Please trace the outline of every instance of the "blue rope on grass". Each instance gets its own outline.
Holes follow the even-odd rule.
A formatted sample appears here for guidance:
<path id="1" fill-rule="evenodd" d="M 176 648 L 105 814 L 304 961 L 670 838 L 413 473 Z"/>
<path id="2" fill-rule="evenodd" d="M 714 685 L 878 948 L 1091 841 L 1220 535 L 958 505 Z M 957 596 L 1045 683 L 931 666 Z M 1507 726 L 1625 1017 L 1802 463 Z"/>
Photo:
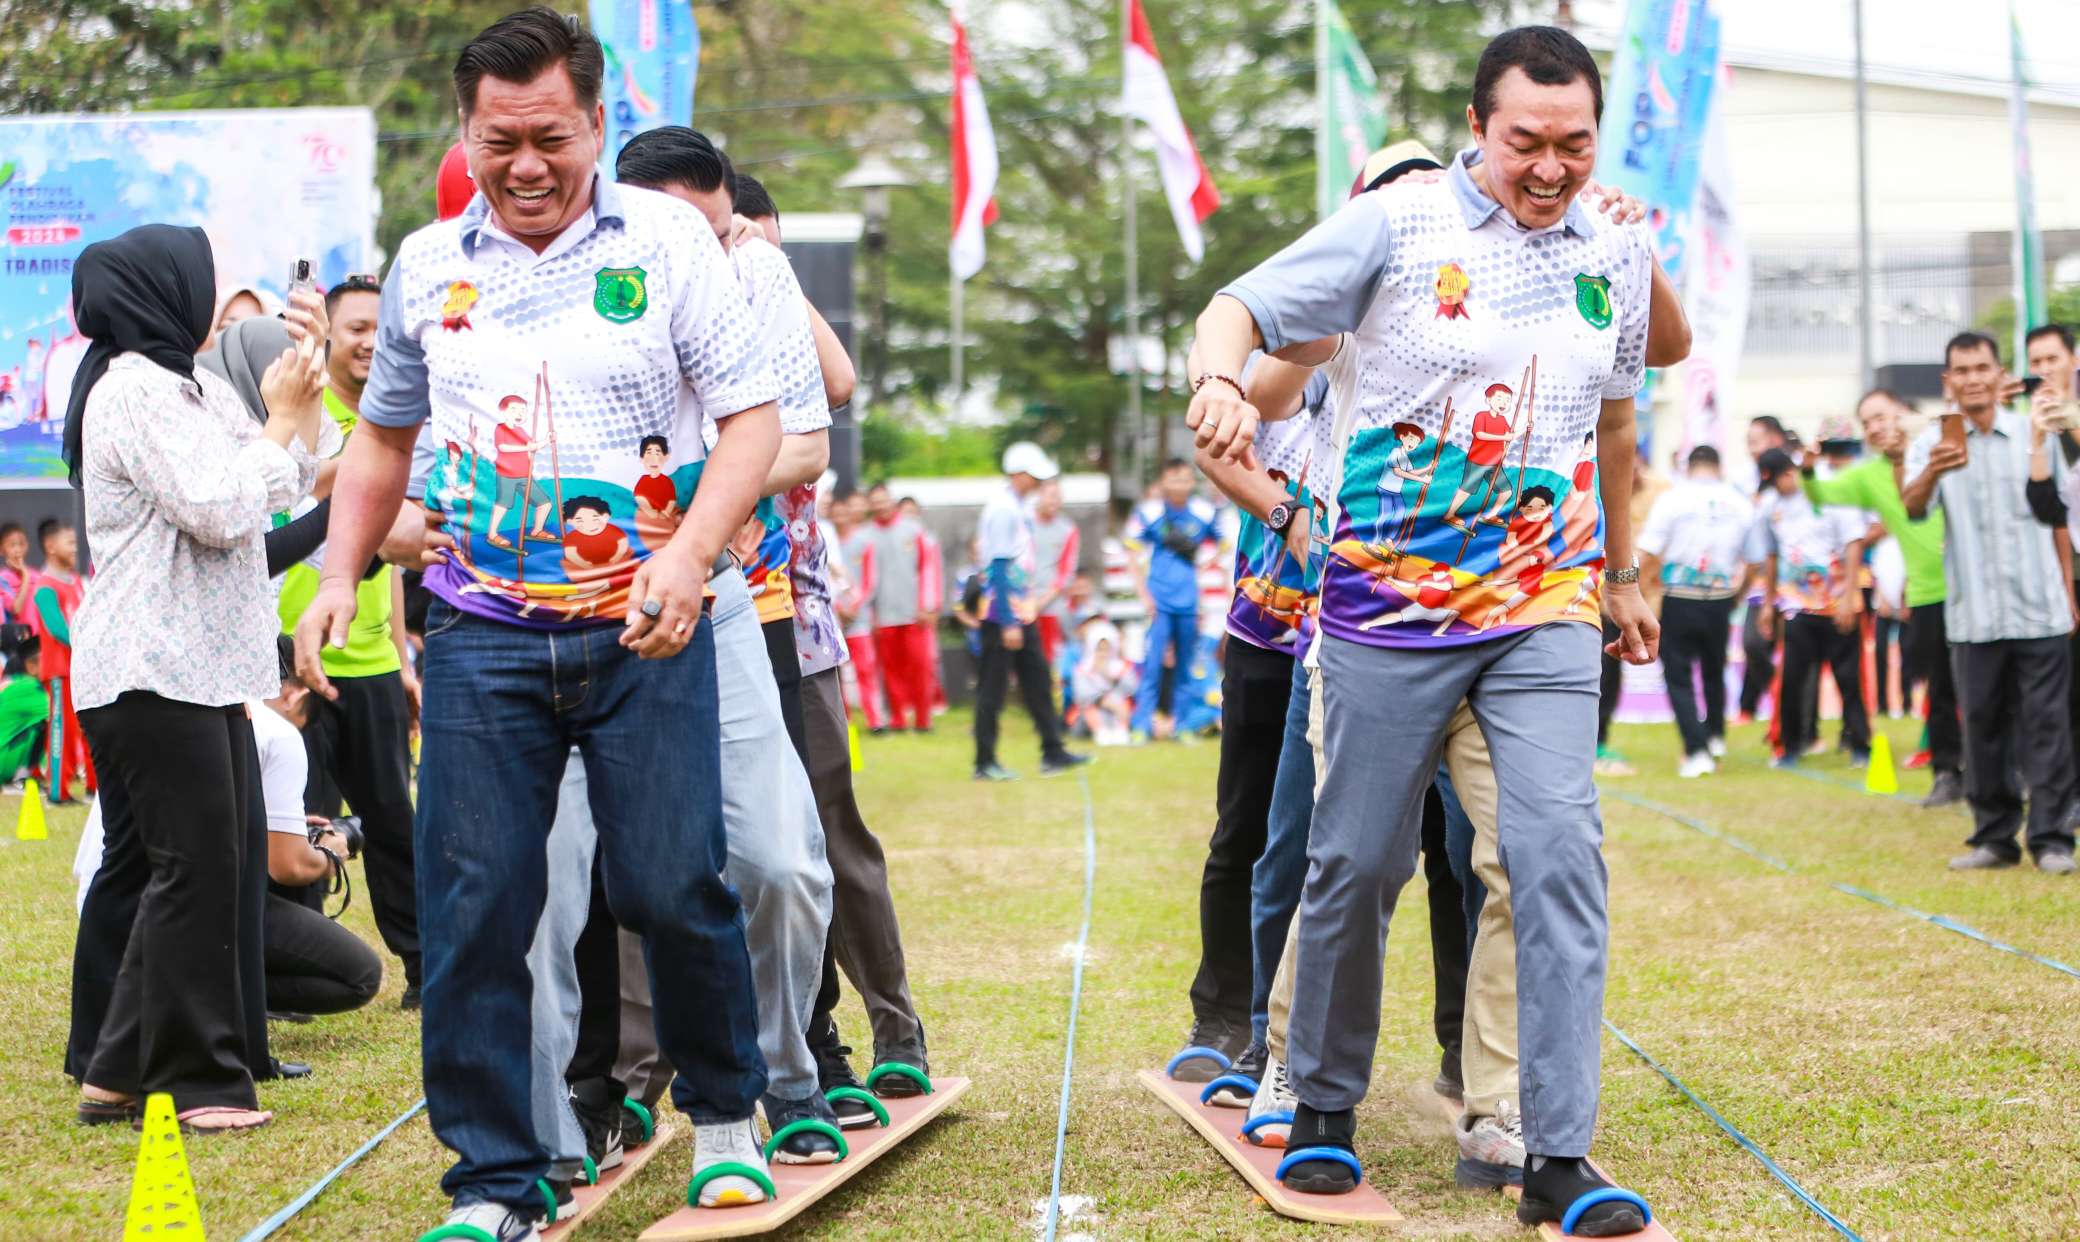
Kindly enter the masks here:
<path id="1" fill-rule="evenodd" d="M 348 1169 L 371 1151 L 392 1133 L 425 1109 L 426 1101 L 422 1098 L 409 1109 L 388 1124 L 282 1209 L 256 1226 L 242 1238 L 240 1242 L 260 1242 L 274 1233 L 313 1201 Z"/>
<path id="2" fill-rule="evenodd" d="M 1967 938 L 1989 947 L 2079 979 L 2080 969 L 2057 960 L 2044 957 L 2001 941 L 1955 919 L 1918 910 L 1871 891 L 1839 882 L 1823 881 L 1836 891 L 1928 923 L 1938 928 Z M 1621 791 L 1605 788 L 1600 791 L 1604 796 L 1649 810 L 1751 856 L 1781 872 L 1798 875 L 1797 869 L 1787 862 L 1719 830 L 1700 820 L 1647 799 Z"/>
<path id="3" fill-rule="evenodd" d="M 1755 1143 L 1714 1109 L 1671 1072 L 1656 1061 L 1627 1034 L 1606 1018 L 1603 1025 L 1622 1043 L 1706 1115 L 1719 1129 L 1760 1162 L 1768 1173 L 1788 1189 L 1798 1200 L 1843 1237 L 1854 1242 L 1862 1242 L 1861 1237 L 1823 1205 Z"/>
<path id="4" fill-rule="evenodd" d="M 1055 1242 L 1059 1221 L 1061 1185 L 1070 1102 L 1077 1022 L 1091 920 L 1095 867 L 1095 832 L 1093 802 L 1087 775 L 1079 770 L 1078 777 L 1084 808 L 1084 884 L 1081 925 L 1075 946 L 1066 1040 L 1050 1190 L 1043 1230 L 1043 1242 Z"/>

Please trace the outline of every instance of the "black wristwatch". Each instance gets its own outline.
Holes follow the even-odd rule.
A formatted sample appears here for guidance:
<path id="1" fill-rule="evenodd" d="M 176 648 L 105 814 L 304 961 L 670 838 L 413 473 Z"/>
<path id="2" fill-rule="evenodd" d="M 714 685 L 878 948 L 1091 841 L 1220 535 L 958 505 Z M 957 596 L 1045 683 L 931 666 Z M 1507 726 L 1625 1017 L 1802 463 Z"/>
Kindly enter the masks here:
<path id="1" fill-rule="evenodd" d="M 1266 527 L 1275 534 L 1283 534 L 1291 524 L 1293 517 L 1293 508 L 1289 505 L 1282 502 L 1272 506 L 1267 514 Z"/>

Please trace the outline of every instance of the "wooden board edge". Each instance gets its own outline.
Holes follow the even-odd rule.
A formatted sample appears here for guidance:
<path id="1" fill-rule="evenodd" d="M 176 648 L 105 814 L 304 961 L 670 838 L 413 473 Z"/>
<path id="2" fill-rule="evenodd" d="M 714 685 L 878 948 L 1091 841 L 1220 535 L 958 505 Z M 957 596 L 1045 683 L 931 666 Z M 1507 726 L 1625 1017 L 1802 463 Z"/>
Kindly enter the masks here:
<path id="1" fill-rule="evenodd" d="M 1317 1207 L 1286 1192 L 1277 1182 L 1246 1162 L 1235 1158 L 1233 1145 L 1209 1120 L 1167 1088 L 1168 1078 L 1158 1070 L 1142 1069 L 1136 1074 L 1142 1085 L 1196 1130 L 1275 1212 L 1283 1216 L 1316 1223 L 1367 1226 L 1400 1224 L 1405 1218 L 1388 1203 L 1384 1214 L 1360 1214 Z"/>
<path id="2" fill-rule="evenodd" d="M 639 1174 L 647 1165 L 676 1135 L 676 1125 L 668 1119 L 657 1126 L 650 1141 L 624 1157 L 624 1162 L 609 1173 L 613 1179 L 603 1192 L 593 1197 L 573 1214 L 542 1227 L 539 1231 L 543 1237 L 563 1237 L 574 1231 L 603 1206 L 620 1188 Z"/>
<path id="3" fill-rule="evenodd" d="M 713 1239 L 753 1236 L 777 1230 L 849 1182 L 883 1154 L 900 1146 L 905 1139 L 945 1111 L 972 1087 L 972 1079 L 963 1078 L 934 1079 L 934 1090 L 924 1107 L 857 1161 L 849 1159 L 830 1166 L 837 1174 L 819 1186 L 814 1194 L 797 1196 L 779 1203 L 780 1211 L 769 1214 L 751 1211 L 733 1221 L 729 1218 L 739 1209 L 715 1213 L 716 1219 L 693 1227 L 665 1228 L 678 1211 L 654 1223 L 639 1236 L 639 1242 L 708 1242 Z"/>

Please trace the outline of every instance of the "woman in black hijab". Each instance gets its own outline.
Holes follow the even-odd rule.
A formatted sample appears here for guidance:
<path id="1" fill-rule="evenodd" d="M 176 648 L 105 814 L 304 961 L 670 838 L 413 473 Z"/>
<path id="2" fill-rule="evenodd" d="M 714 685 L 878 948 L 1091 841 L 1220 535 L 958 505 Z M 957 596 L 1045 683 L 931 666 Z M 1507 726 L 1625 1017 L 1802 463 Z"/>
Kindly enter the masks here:
<path id="1" fill-rule="evenodd" d="M 121 1120 L 133 1115 L 147 1092 L 170 1091 L 184 1127 L 193 1131 L 244 1129 L 268 1122 L 254 1095 L 239 948 L 240 897 L 254 861 L 243 837 L 257 769 L 247 702 L 279 692 L 272 640 L 278 627 L 266 575 L 263 535 L 273 513 L 285 510 L 310 487 L 322 423 L 323 358 L 314 336 L 277 358 L 259 384 L 267 420 L 256 425 L 228 382 L 195 367 L 194 352 L 207 336 L 215 280 L 208 242 L 201 230 L 148 225 L 85 250 L 73 270 L 78 325 L 94 342 L 74 383 L 66 426 L 65 459 L 85 491 L 87 532 L 96 559 L 96 583 L 74 626 L 76 703 L 97 766 L 126 806 L 103 808 L 132 822 L 151 868 L 91 1061 L 82 1072 L 82 1120 Z"/>

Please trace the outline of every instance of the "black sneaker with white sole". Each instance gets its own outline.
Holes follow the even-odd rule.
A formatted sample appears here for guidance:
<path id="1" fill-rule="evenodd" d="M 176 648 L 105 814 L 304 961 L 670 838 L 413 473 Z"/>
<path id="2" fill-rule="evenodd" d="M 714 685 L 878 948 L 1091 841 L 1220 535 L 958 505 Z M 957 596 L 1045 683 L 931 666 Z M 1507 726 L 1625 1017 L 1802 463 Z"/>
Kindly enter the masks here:
<path id="1" fill-rule="evenodd" d="M 851 1048 L 835 1042 L 818 1044 L 812 1041 L 811 1052 L 817 1064 L 820 1090 L 830 1105 L 841 1129 L 855 1129 L 877 1124 L 879 1117 L 871 1104 L 859 1097 L 865 1093 L 865 1087 L 850 1063 Z M 829 1099 L 832 1092 L 844 1092 L 836 1099 Z"/>
<path id="2" fill-rule="evenodd" d="M 785 1100 L 767 1093 L 760 1099 L 768 1127 L 770 1158 L 774 1163 L 800 1165 L 835 1163 L 844 1156 L 843 1138 L 838 1134 L 838 1120 L 831 1106 L 820 1093 L 801 1100 Z M 773 1139 L 779 1139 L 777 1146 L 770 1145 Z"/>
<path id="3" fill-rule="evenodd" d="M 623 1128 L 625 1090 L 620 1084 L 604 1077 L 580 1081 L 571 1088 L 570 1105 L 586 1141 L 587 1153 L 597 1170 L 604 1172 L 619 1166 L 623 1162 L 625 1150 Z"/>
<path id="4" fill-rule="evenodd" d="M 883 1099 L 908 1098 L 929 1093 L 929 1068 L 921 1023 L 917 1038 L 884 1046 L 877 1043 L 873 1068 L 869 1074 L 869 1090 Z M 904 1071 L 903 1067 L 915 1071 L 914 1075 Z"/>
<path id="5" fill-rule="evenodd" d="M 1263 1078 L 1268 1062 L 1268 1051 L 1263 1044 L 1252 1042 L 1245 1050 L 1217 1080 L 1238 1079 L 1247 1081 L 1250 1086 L 1246 1089 L 1238 1082 L 1224 1082 L 1204 1101 L 1211 1106 L 1240 1109 L 1249 1107 Z"/>
<path id="6" fill-rule="evenodd" d="M 1202 1055 L 1197 1055 L 1181 1061 L 1176 1057 L 1172 1058 L 1170 1076 L 1177 1081 L 1206 1083 L 1226 1073 L 1235 1060 L 1245 1055 L 1251 1041 L 1249 1028 L 1238 1028 L 1223 1020 L 1201 1018 L 1194 1021 L 1184 1047 L 1178 1055 L 1194 1049 L 1203 1049 L 1219 1055 L 1218 1060 Z"/>
<path id="7" fill-rule="evenodd" d="M 1093 762 L 1093 757 L 1087 754 L 1065 751 L 1043 758 L 1041 765 L 1040 772 L 1043 777 L 1053 776 L 1067 773 Z"/>

